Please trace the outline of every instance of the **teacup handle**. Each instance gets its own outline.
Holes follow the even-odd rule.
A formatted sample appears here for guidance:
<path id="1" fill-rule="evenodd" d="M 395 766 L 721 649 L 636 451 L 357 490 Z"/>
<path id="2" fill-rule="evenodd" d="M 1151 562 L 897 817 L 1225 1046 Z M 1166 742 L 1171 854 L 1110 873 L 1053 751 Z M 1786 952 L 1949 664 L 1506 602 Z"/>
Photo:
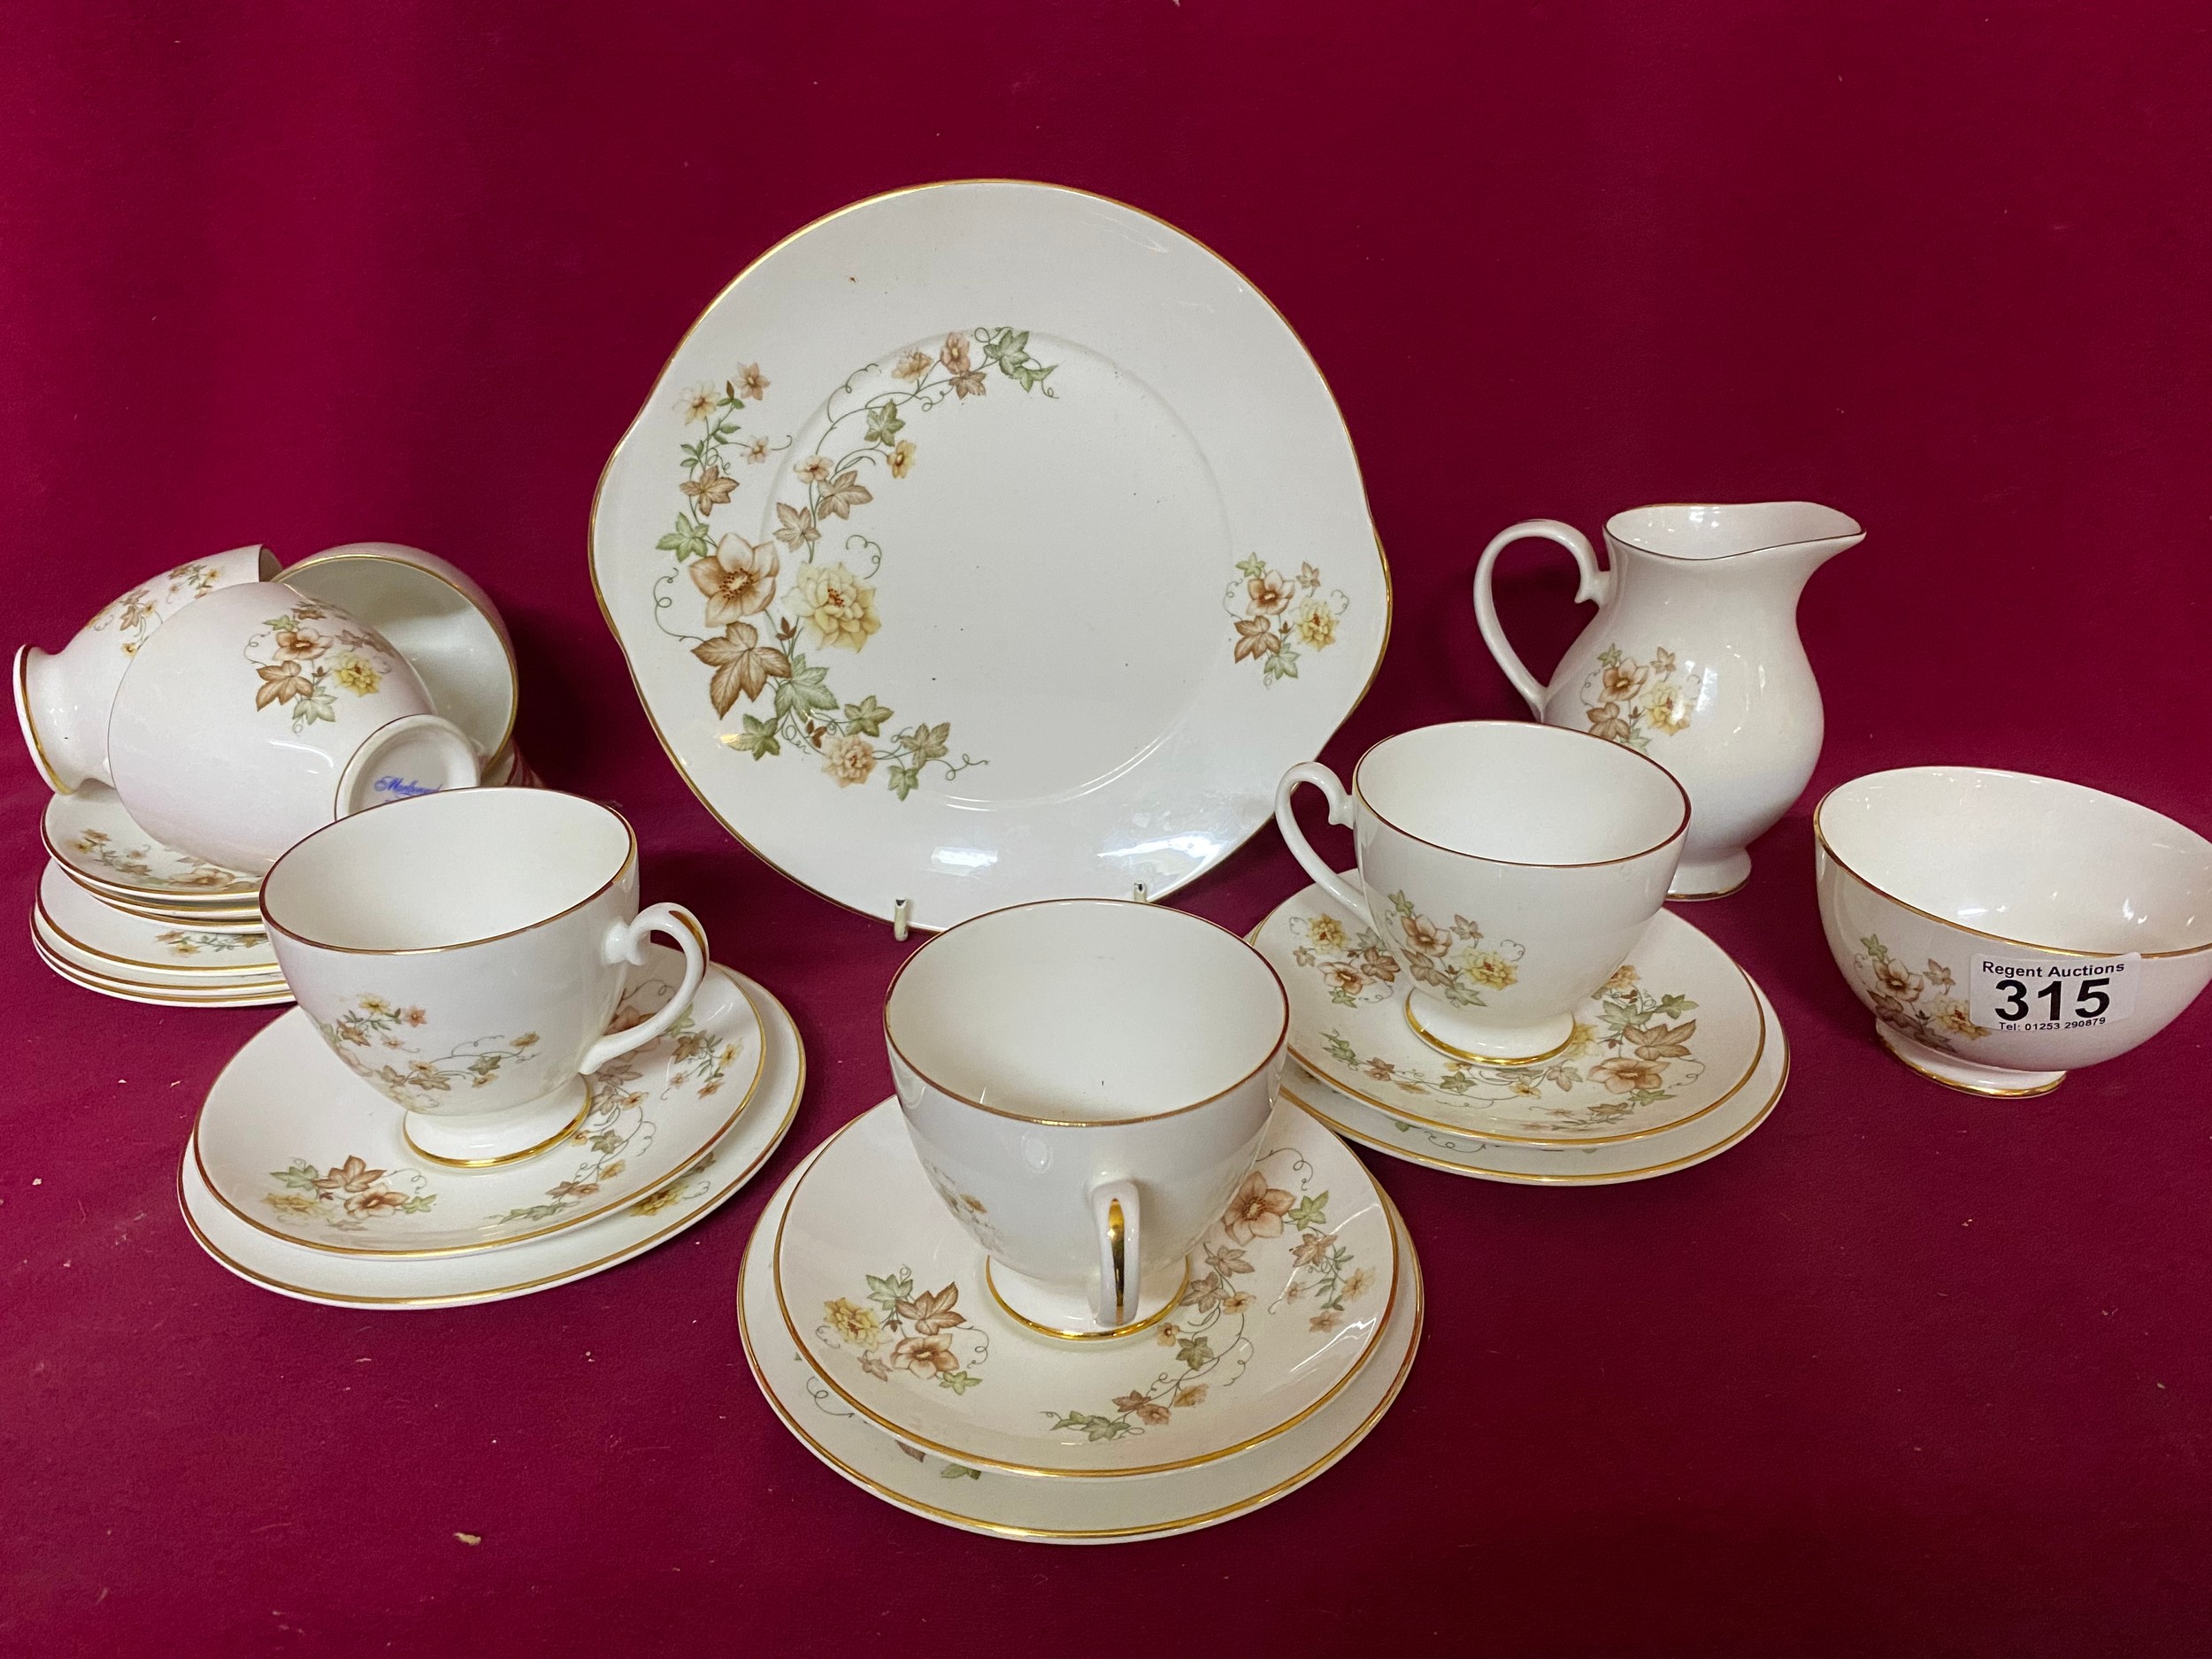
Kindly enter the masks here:
<path id="1" fill-rule="evenodd" d="M 645 908 L 628 924 L 611 927 L 603 943 L 603 960 L 608 964 L 644 964 L 644 943 L 654 932 L 664 934 L 681 952 L 686 962 L 683 979 L 674 995 L 655 1014 L 636 1026 L 602 1036 L 587 1051 L 578 1069 L 580 1074 L 590 1075 L 611 1060 L 657 1040 L 679 1020 L 688 1009 L 702 981 L 707 960 L 704 932 L 697 919 L 683 906 L 664 902 Z"/>
<path id="2" fill-rule="evenodd" d="M 1100 1272 L 1094 1295 L 1094 1317 L 1103 1330 L 1116 1330 L 1133 1322 L 1141 1294 L 1142 1265 L 1141 1249 L 1141 1212 L 1136 1185 L 1124 1177 L 1095 1183 L 1089 1194 L 1100 1248 Z"/>
<path id="3" fill-rule="evenodd" d="M 1495 661 L 1538 719 L 1542 719 L 1548 687 L 1532 676 L 1506 638 L 1493 598 L 1493 579 L 1494 564 L 1505 547 L 1520 539 L 1540 536 L 1555 541 L 1571 554 L 1580 576 L 1575 601 L 1603 604 L 1612 590 L 1612 572 L 1599 566 L 1592 543 L 1576 527 L 1557 520 L 1536 518 L 1512 525 L 1494 536 L 1481 554 L 1473 581 L 1473 602 L 1479 631 Z"/>
<path id="4" fill-rule="evenodd" d="M 1292 853 L 1310 877 L 1340 904 L 1373 928 L 1375 924 L 1363 891 L 1350 885 L 1315 851 L 1296 822 L 1291 802 L 1299 783 L 1310 783 L 1321 789 L 1329 803 L 1328 821 L 1341 826 L 1351 826 L 1356 816 L 1355 804 L 1333 771 L 1317 762 L 1302 762 L 1291 766 L 1278 785 L 1275 815 L 1279 832 Z"/>

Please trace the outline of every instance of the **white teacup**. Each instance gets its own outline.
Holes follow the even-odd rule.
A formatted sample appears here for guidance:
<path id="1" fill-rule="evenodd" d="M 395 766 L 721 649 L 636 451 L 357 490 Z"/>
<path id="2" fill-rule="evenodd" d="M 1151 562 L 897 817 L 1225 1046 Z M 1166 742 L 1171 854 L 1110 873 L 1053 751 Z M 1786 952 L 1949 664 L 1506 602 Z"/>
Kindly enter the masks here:
<path id="1" fill-rule="evenodd" d="M 386 640 L 345 611 L 275 582 L 221 588 L 180 611 L 142 645 L 118 691 L 108 726 L 109 757 L 118 795 L 133 818 L 161 842 L 234 870 L 259 873 L 288 847 L 335 818 L 394 799 L 476 784 L 479 758 L 464 733 L 433 712 L 430 696 L 409 664 Z"/>
<path id="2" fill-rule="evenodd" d="M 668 902 L 638 910 L 635 839 L 623 817 L 599 803 L 552 791 L 480 788 L 411 798 L 334 823 L 293 847 L 267 874 L 261 898 L 270 936 L 288 986 L 339 1058 L 406 1111 L 405 1137 L 427 1159 L 460 1167 L 510 1162 L 557 1144 L 588 1110 L 588 1076 L 612 1059 L 653 1041 L 685 1015 L 707 964 L 703 931 L 687 910 Z M 657 931 L 683 953 L 686 972 L 675 995 L 647 1021 L 610 1033 L 629 966 L 642 964 L 647 937 Z"/>
<path id="3" fill-rule="evenodd" d="M 987 1254 L 987 1279 L 1000 1302 L 1032 1328 L 1070 1338 L 1123 1334 L 1156 1320 L 1181 1292 L 1187 1253 L 1221 1214 L 1259 1153 L 1287 1031 L 1287 998 L 1271 967 L 1236 935 L 1185 912 L 1119 900 L 1047 901 L 991 912 L 951 928 L 916 950 L 893 979 L 883 1016 L 894 1079 L 918 1159 L 953 1214 Z"/>
<path id="4" fill-rule="evenodd" d="M 92 618 L 60 652 L 50 654 L 27 644 L 18 650 L 14 668 L 14 691 L 19 726 L 32 758 L 48 785 L 60 794 L 73 793 L 88 780 L 111 784 L 107 729 L 118 687 L 138 651 L 170 616 L 221 587 L 267 580 L 278 566 L 274 557 L 266 547 L 252 545 L 179 565 L 119 595 Z"/>
<path id="5" fill-rule="evenodd" d="M 1543 1060 L 1572 1040 L 1572 1011 L 1620 966 L 1666 898 L 1689 819 L 1689 798 L 1665 769 L 1632 750 L 1578 732 L 1521 722 L 1472 721 L 1421 727 L 1379 741 L 1361 757 L 1348 794 L 1333 772 L 1316 762 L 1292 766 L 1278 787 L 1276 820 L 1294 856 L 1335 902 L 1367 923 L 1409 970 L 1412 981 L 1406 1019 L 1430 1045 L 1454 1057 L 1508 1065 Z M 1353 827 L 1361 885 L 1350 885 L 1315 852 L 1297 826 L 1290 802 L 1299 783 L 1312 782 L 1328 797 L 1330 821 Z"/>

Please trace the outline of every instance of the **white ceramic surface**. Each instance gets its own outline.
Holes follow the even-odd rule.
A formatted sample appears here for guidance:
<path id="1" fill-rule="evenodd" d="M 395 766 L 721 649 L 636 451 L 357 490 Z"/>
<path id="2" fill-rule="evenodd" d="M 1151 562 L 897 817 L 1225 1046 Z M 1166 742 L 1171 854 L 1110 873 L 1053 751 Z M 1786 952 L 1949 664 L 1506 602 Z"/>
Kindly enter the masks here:
<path id="1" fill-rule="evenodd" d="M 887 993 L 883 1022 L 895 1080 L 917 1156 L 947 1206 L 992 1258 L 997 1291 L 1026 1318 L 1068 1333 L 1112 1331 L 1153 1317 L 1181 1287 L 1184 1258 L 1247 1176 L 1265 1127 L 1288 1020 L 1284 989 L 1264 961 L 1236 935 L 1181 910 L 1114 900 L 1064 900 L 1011 908 L 970 920 L 926 943 L 903 964 Z"/>
<path id="2" fill-rule="evenodd" d="M 688 1013 L 655 1042 L 603 1067 L 592 1080 L 589 1112 L 563 1144 L 541 1157 L 479 1170 L 425 1169 L 406 1144 L 391 1103 L 338 1061 L 312 1028 L 295 1025 L 252 1053 L 249 1073 L 211 1093 L 194 1130 L 193 1148 L 204 1180 L 220 1203 L 250 1225 L 300 1246 L 348 1255 L 441 1255 L 503 1247 L 582 1224 L 652 1194 L 681 1173 L 749 1108 L 764 1056 L 759 1024 L 749 1000 L 724 972 L 711 966 Z M 642 1020 L 673 995 L 684 977 L 681 954 L 656 947 L 646 964 L 630 970 L 618 1019 Z"/>
<path id="3" fill-rule="evenodd" d="M 2124 1054 L 2169 1025 L 2212 980 L 2212 842 L 2170 818 L 2123 798 L 2052 778 L 1988 769 L 1937 766 L 1875 772 L 1840 786 L 1824 797 L 1814 815 L 1819 905 L 1828 944 L 1848 985 L 1875 1017 L 1878 1037 L 1908 1066 L 1957 1088 L 2000 1097 L 2047 1093 L 2070 1070 Z M 2124 970 L 2135 982 L 2127 1013 L 2102 1024 L 2061 1024 L 2061 1029 L 2005 1029 L 1977 1018 L 1972 992 L 1978 964 L 1987 958 L 2027 970 L 2025 984 L 2070 981 L 2133 956 Z"/>
<path id="4" fill-rule="evenodd" d="M 1291 1054 L 1306 1070 L 1396 1118 L 1489 1144 L 1550 1148 L 1642 1141 L 1738 1103 L 1773 1040 L 1748 977 L 1717 944 L 1681 918 L 1663 910 L 1600 992 L 1576 1010 L 1570 1046 L 1550 1059 L 1520 1067 L 1485 1065 L 1440 1056 L 1420 1040 L 1403 1018 L 1409 975 L 1387 945 L 1315 887 L 1305 889 L 1270 914 L 1252 937 L 1289 988 L 1292 1010 Z"/>
<path id="5" fill-rule="evenodd" d="M 472 787 L 478 780 L 478 757 L 460 730 L 434 714 L 420 680 L 385 640 L 335 607 L 322 605 L 276 583 L 249 583 L 219 589 L 181 611 L 142 646 L 118 691 L 109 725 L 110 759 L 117 795 L 136 823 L 169 847 L 241 872 L 264 872 L 283 850 L 326 823 L 364 808 L 440 789 Z"/>
<path id="6" fill-rule="evenodd" d="M 1424 1317 L 1423 1286 L 1414 1246 L 1385 1194 L 1399 1266 L 1399 1293 L 1367 1363 L 1341 1392 L 1296 1426 L 1236 1456 L 1166 1472 L 1109 1479 L 1038 1479 L 979 1468 L 927 1454 L 879 1430 L 833 1393 L 791 1342 L 774 1300 L 770 1245 L 805 1165 L 769 1199 L 741 1263 L 736 1313 L 748 1361 L 767 1402 L 786 1427 L 825 1464 L 863 1489 L 907 1512 L 954 1527 L 987 1535 L 1038 1542 L 1099 1544 L 1166 1536 L 1219 1524 L 1286 1495 L 1333 1466 L 1362 1440 L 1397 1398 L 1417 1352 Z"/>
<path id="7" fill-rule="evenodd" d="M 188 1147 L 179 1167 L 180 1203 L 194 1237 L 218 1262 L 242 1279 L 296 1299 L 342 1307 L 397 1310 L 455 1306 L 502 1300 L 570 1282 L 625 1262 L 684 1231 L 738 1192 L 774 1151 L 795 1118 L 803 1091 L 805 1057 L 796 1028 L 781 1004 L 754 980 L 725 969 L 754 1002 L 764 1033 L 764 1064 L 751 1102 L 726 1133 L 678 1179 L 611 1216 L 505 1248 L 457 1256 L 346 1256 L 310 1249 L 273 1237 L 241 1222 L 209 1194 Z M 211 1094 L 256 1075 L 259 1066 L 249 1057 L 257 1046 L 311 1038 L 303 1011 L 295 1011 L 265 1026 L 219 1079 Z"/>
<path id="8" fill-rule="evenodd" d="M 68 795 L 58 795 L 44 804 L 41 823 L 42 841 L 50 858 L 61 864 L 73 879 L 103 897 L 129 900 L 143 906 L 179 910 L 212 909 L 251 910 L 259 887 L 257 876 L 219 865 L 164 844 L 137 824 L 108 786 L 89 782 Z"/>
<path id="9" fill-rule="evenodd" d="M 35 918 L 31 939 L 36 955 L 57 976 L 74 985 L 115 999 L 150 1006 L 172 1007 L 272 1006 L 295 1000 L 280 979 L 264 987 L 228 988 L 212 991 L 150 985 L 139 979 L 119 979 L 92 972 L 65 959 L 42 938 Z"/>
<path id="10" fill-rule="evenodd" d="M 856 204 L 784 241 L 740 276 L 684 339 L 603 475 L 593 518 L 594 582 L 664 746 L 703 801 L 739 838 L 784 873 L 853 909 L 936 930 L 997 907 L 1047 897 L 1164 895 L 1217 862 L 1263 823 L 1281 768 L 1317 752 L 1371 681 L 1388 633 L 1389 588 L 1347 432 L 1325 381 L 1286 322 L 1237 273 L 1190 237 L 1134 209 L 1064 188 L 996 180 L 921 187 Z"/>
<path id="11" fill-rule="evenodd" d="M 1665 900 L 1690 810 L 1682 788 L 1663 769 L 1631 751 L 1578 733 L 1518 722 L 1476 721 L 1422 727 L 1379 741 L 1358 762 L 1349 792 L 1318 762 L 1291 767 L 1278 787 L 1276 818 L 1286 842 L 1315 882 L 1400 955 L 1412 982 L 1403 1017 L 1442 1057 L 1517 1064 L 1555 1055 L 1573 1039 L 1574 1012 L 1621 964 Z M 1328 800 L 1331 822 L 1351 826 L 1361 882 L 1348 882 L 1309 844 L 1292 811 L 1298 784 L 1315 784 Z"/>
<path id="12" fill-rule="evenodd" d="M 109 783 L 108 722 L 118 687 L 139 648 L 177 611 L 223 586 L 265 580 L 277 566 L 268 549 L 256 545 L 186 563 L 127 591 L 97 612 L 60 653 L 49 654 L 27 644 L 19 649 L 14 664 L 13 685 L 19 723 L 33 760 L 49 786 L 64 794 L 91 781 Z"/>
<path id="13" fill-rule="evenodd" d="M 315 599 L 345 610 L 395 647 L 422 680 L 435 711 L 461 728 L 486 761 L 486 782 L 492 782 L 491 761 L 503 757 L 512 732 L 518 695 L 518 672 L 507 629 L 495 604 L 477 583 L 452 564 L 419 549 L 392 542 L 365 541 L 328 548 L 285 569 L 277 580 Z"/>
<path id="14" fill-rule="evenodd" d="M 1767 1121 L 1786 1087 L 1790 1064 L 1788 1046 L 1772 1004 L 1753 986 L 1770 1038 L 1749 1079 L 1716 1109 L 1652 1136 L 1617 1142 L 1563 1142 L 1548 1146 L 1461 1133 L 1401 1118 L 1334 1087 L 1295 1062 L 1286 1067 L 1279 1087 L 1283 1099 L 1303 1107 L 1350 1141 L 1395 1157 L 1462 1175 L 1510 1184 L 1559 1187 L 1602 1186 L 1654 1179 L 1701 1164 L 1736 1145 Z"/>
<path id="15" fill-rule="evenodd" d="M 219 967 L 181 971 L 122 963 L 88 951 L 56 930 L 35 902 L 30 923 L 33 936 L 46 955 L 93 981 L 111 981 L 119 986 L 157 991 L 180 991 L 187 994 L 232 992 L 246 990 L 274 991 L 285 988 L 281 974 L 273 964 L 240 970 Z"/>
<path id="16" fill-rule="evenodd" d="M 277 973 L 274 954 L 263 933 L 228 928 L 212 929 L 153 921 L 118 910 L 73 880 L 60 864 L 50 860 L 41 875 L 34 908 L 62 943 L 84 955 L 86 966 L 127 976 L 131 970 L 182 976 L 186 983 L 196 978 L 233 976 L 247 972 Z"/>
<path id="17" fill-rule="evenodd" d="M 666 902 L 638 910 L 635 836 L 619 813 L 583 798 L 541 790 L 477 788 L 407 798 L 327 826 L 286 853 L 264 882 L 263 910 L 285 976 L 335 1054 L 407 1114 L 404 1135 L 418 1154 L 434 1162 L 476 1164 L 517 1157 L 556 1145 L 586 1111 L 588 1075 L 657 1037 L 685 1015 L 705 966 L 705 933 L 691 913 Z M 687 966 L 675 994 L 649 1018 L 611 1031 L 628 969 L 642 964 L 648 934 L 659 932 L 680 949 Z"/>
<path id="18" fill-rule="evenodd" d="M 1805 582 L 1824 562 L 1863 541 L 1864 531 L 1845 514 L 1809 502 L 1664 505 L 1618 513 L 1604 526 L 1609 566 L 1601 569 L 1587 540 L 1571 526 L 1543 518 L 1510 526 L 1486 547 L 1474 578 L 1474 603 L 1481 633 L 1502 669 L 1540 720 L 1607 737 L 1649 755 L 1681 780 L 1695 809 L 1671 893 L 1678 898 L 1717 897 L 1743 884 L 1751 868 L 1747 845 L 1775 824 L 1804 788 L 1816 763 L 1824 728 L 1820 693 L 1795 628 L 1796 604 Z M 1525 537 L 1549 538 L 1571 552 L 1580 575 L 1577 600 L 1597 603 L 1598 612 L 1544 685 L 1533 679 L 1504 636 L 1492 597 L 1493 567 L 1504 547 Z"/>
<path id="19" fill-rule="evenodd" d="M 833 1392 L 864 1416 L 915 1446 L 973 1465 L 1036 1476 L 1120 1477 L 1218 1461 L 1289 1430 L 1344 1389 L 1371 1356 L 1396 1295 L 1394 1235 L 1380 1196 L 1358 1159 L 1307 1113 L 1277 1108 L 1249 1182 L 1251 1203 L 1231 1201 L 1189 1263 L 1189 1280 L 1164 1323 L 1116 1341 L 1079 1342 L 1038 1334 L 1008 1316 L 985 1284 L 981 1255 L 939 1202 L 906 1141 L 895 1101 L 887 1101 L 833 1136 L 800 1184 L 773 1237 L 775 1296 L 787 1333 Z"/>

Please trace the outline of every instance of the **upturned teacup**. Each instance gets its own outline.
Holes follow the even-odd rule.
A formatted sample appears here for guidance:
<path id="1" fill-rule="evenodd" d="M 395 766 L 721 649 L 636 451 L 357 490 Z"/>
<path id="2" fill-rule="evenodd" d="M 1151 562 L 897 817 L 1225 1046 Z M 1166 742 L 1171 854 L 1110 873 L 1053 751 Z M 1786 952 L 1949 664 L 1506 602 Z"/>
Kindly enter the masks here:
<path id="1" fill-rule="evenodd" d="M 416 1152 L 436 1163 L 464 1167 L 510 1162 L 558 1144 L 588 1111 L 588 1077 L 609 1062 L 657 1038 L 686 1014 L 707 964 L 703 931 L 688 910 L 666 902 L 639 910 L 635 837 L 622 816 L 596 803 L 550 791 L 480 787 L 407 799 L 342 819 L 301 841 L 277 862 L 263 884 L 262 904 L 271 940 L 288 985 L 333 1052 L 359 1076 L 405 1110 L 404 1134 Z M 611 1032 L 629 966 L 642 964 L 648 936 L 658 932 L 683 954 L 686 970 L 677 993 L 648 1020 Z"/>
<path id="2" fill-rule="evenodd" d="M 221 588 L 267 580 L 278 566 L 270 549 L 257 544 L 180 565 L 119 595 L 88 620 L 61 652 L 49 653 L 27 644 L 18 650 L 14 666 L 14 693 L 19 725 L 32 759 L 48 785 L 60 794 L 73 793 L 88 780 L 111 784 L 108 751 L 108 724 L 119 686 L 139 650 L 172 615 Z"/>
<path id="3" fill-rule="evenodd" d="M 1328 767 L 1310 761 L 1290 768 L 1278 787 L 1276 820 L 1293 854 L 1334 902 L 1366 924 L 1410 973 L 1405 1018 L 1424 1041 L 1453 1058 L 1511 1065 L 1545 1059 L 1572 1040 L 1573 1010 L 1620 966 L 1665 900 L 1689 819 L 1689 799 L 1671 773 L 1635 751 L 1582 733 L 1522 722 L 1471 721 L 1421 727 L 1377 742 L 1358 761 L 1348 792 Z M 1360 878 L 1356 887 L 1317 855 L 1294 820 L 1291 798 L 1302 781 L 1323 789 L 1332 822 L 1353 828 Z"/>
<path id="4" fill-rule="evenodd" d="M 464 733 L 437 714 L 419 678 L 388 641 L 342 609 L 277 583 L 247 583 L 217 589 L 179 612 L 142 644 L 118 690 L 108 726 L 109 759 L 118 795 L 133 818 L 159 841 L 231 869 L 258 874 L 290 845 L 336 818 L 397 798 L 476 784 L 479 758 Z"/>
<path id="5" fill-rule="evenodd" d="M 893 979 L 883 1017 L 895 1083 L 919 1162 L 952 1214 L 987 1255 L 986 1282 L 1020 1322 L 1049 1335 L 1079 1338 L 1128 1334 L 1161 1317 L 1183 1288 L 1187 1253 L 1224 1210 L 1260 1151 L 1287 1032 L 1287 997 L 1271 967 L 1240 938 L 1186 912 L 1125 901 L 1067 899 L 1010 907 L 956 926 L 919 948 Z"/>

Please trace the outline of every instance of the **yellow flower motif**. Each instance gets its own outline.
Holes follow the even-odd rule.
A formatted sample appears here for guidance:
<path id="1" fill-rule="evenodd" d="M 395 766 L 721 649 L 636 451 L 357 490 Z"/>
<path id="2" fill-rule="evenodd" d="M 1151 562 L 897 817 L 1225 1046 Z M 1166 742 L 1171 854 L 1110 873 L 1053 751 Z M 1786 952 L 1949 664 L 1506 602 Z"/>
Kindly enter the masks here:
<path id="1" fill-rule="evenodd" d="M 338 684 L 357 695 L 365 696 L 376 694 L 380 687 L 380 679 L 375 667 L 365 658 L 357 655 L 348 655 L 338 659 L 334 676 Z"/>
<path id="2" fill-rule="evenodd" d="M 1322 599 L 1316 597 L 1307 601 L 1299 608 L 1292 621 L 1292 629 L 1302 642 L 1317 651 L 1333 643 L 1337 636 L 1338 618 L 1333 610 Z"/>
<path id="3" fill-rule="evenodd" d="M 1474 956 L 1468 961 L 1464 971 L 1469 978 L 1482 985 L 1494 989 L 1503 989 L 1517 982 L 1517 972 L 1514 964 L 1502 956 L 1484 951 Z"/>
<path id="4" fill-rule="evenodd" d="M 880 1332 L 876 1316 L 869 1308 L 841 1297 L 824 1304 L 827 1323 L 838 1338 L 853 1346 L 864 1348 L 873 1347 Z"/>
<path id="5" fill-rule="evenodd" d="M 313 1201 L 300 1194 L 294 1193 L 273 1194 L 266 1194 L 265 1201 L 271 1208 L 280 1214 L 297 1217 L 312 1218 L 318 1214 L 318 1206 Z"/>
<path id="6" fill-rule="evenodd" d="M 1670 685 L 1650 699 L 1644 711 L 1646 717 L 1655 728 L 1671 735 L 1686 728 L 1691 722 L 1695 704 L 1685 690 Z"/>
<path id="7" fill-rule="evenodd" d="M 1323 915 L 1313 918 L 1309 924 L 1309 939 L 1317 949 L 1333 950 L 1342 949 L 1348 939 L 1342 922 L 1332 916 Z"/>
<path id="8" fill-rule="evenodd" d="M 911 471 L 916 446 L 910 440 L 900 440 L 891 453 L 888 464 L 890 472 L 895 479 L 903 479 Z"/>
<path id="9" fill-rule="evenodd" d="M 934 361 L 930 354 L 917 349 L 902 355 L 891 372 L 895 378 L 910 380 L 918 380 L 929 372 Z"/>
<path id="10" fill-rule="evenodd" d="M 801 565 L 793 579 L 800 614 L 812 645 L 858 651 L 882 626 L 874 604 L 874 589 L 860 580 L 844 564 Z"/>

